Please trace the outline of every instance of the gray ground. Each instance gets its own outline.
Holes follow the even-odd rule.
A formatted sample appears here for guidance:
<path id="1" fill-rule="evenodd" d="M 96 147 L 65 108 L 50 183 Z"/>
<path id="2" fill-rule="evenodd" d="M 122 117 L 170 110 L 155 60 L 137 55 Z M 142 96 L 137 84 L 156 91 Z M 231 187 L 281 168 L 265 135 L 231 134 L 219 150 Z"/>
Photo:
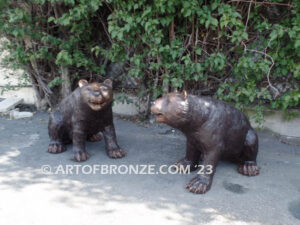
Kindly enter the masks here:
<path id="1" fill-rule="evenodd" d="M 195 176 L 195 172 L 185 175 L 181 174 L 173 175 L 120 175 L 86 174 L 72 175 L 56 174 L 46 175 L 41 172 L 41 165 L 49 165 L 55 170 L 60 165 L 93 165 L 98 164 L 105 165 L 153 164 L 158 167 L 165 164 L 170 165 L 185 155 L 185 144 L 184 137 L 180 135 L 166 132 L 167 127 L 159 127 L 152 125 L 148 128 L 137 125 L 133 122 L 115 119 L 116 127 L 119 143 L 127 152 L 127 156 L 122 159 L 114 160 L 107 157 L 104 150 L 104 142 L 88 143 L 88 151 L 91 156 L 87 162 L 77 163 L 70 160 L 71 152 L 71 145 L 66 152 L 55 155 L 45 152 L 48 144 L 47 125 L 48 115 L 44 113 L 37 113 L 33 119 L 21 120 L 9 120 L 0 116 L 0 225 L 7 225 L 63 225 L 67 224 L 80 225 L 149 224 L 214 224 L 250 224 L 291 225 L 300 224 L 300 148 L 283 144 L 270 134 L 264 133 L 259 133 L 260 141 L 260 150 L 258 161 L 262 172 L 259 176 L 250 178 L 237 174 L 236 165 L 222 161 L 218 166 L 211 191 L 204 195 L 197 195 L 189 193 L 185 188 L 186 183 Z"/>

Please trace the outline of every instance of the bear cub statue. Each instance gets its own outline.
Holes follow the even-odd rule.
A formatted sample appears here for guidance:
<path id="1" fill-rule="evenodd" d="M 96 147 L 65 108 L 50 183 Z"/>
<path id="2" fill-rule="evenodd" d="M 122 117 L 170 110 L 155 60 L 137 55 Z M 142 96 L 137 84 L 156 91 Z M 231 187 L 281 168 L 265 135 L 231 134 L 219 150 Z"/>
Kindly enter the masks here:
<path id="1" fill-rule="evenodd" d="M 247 176 L 255 176 L 259 174 L 259 170 L 256 161 L 258 150 L 258 136 L 246 117 L 241 111 L 230 105 L 210 97 L 200 97 L 188 94 L 184 91 L 183 93 L 169 93 L 158 99 L 151 105 L 151 110 L 155 117 L 157 122 L 167 124 L 174 128 L 178 129 L 185 135 L 187 140 L 185 157 L 176 163 L 177 168 L 185 168 L 189 167 L 191 171 L 196 170 L 199 166 L 203 171 L 199 174 L 187 183 L 186 187 L 190 192 L 198 194 L 204 194 L 210 189 L 217 164 L 220 159 L 226 159 L 238 164 L 238 172 Z M 202 161 L 200 165 L 197 164 Z"/>
<path id="2" fill-rule="evenodd" d="M 113 99 L 112 84 L 111 80 L 107 79 L 102 83 L 89 83 L 85 80 L 79 80 L 79 87 L 72 92 L 69 96 L 62 100 L 57 110 L 51 113 L 48 126 L 48 130 L 50 139 L 50 143 L 48 149 L 48 153 L 60 153 L 66 151 L 66 144 L 73 143 L 73 159 L 79 162 L 87 160 L 89 156 L 86 150 L 85 143 L 86 141 L 100 141 L 102 138 L 101 131 L 103 134 L 108 156 L 112 158 L 121 158 L 125 156 L 125 152 L 121 149 L 117 143 L 114 125 L 113 123 L 112 104 Z"/>

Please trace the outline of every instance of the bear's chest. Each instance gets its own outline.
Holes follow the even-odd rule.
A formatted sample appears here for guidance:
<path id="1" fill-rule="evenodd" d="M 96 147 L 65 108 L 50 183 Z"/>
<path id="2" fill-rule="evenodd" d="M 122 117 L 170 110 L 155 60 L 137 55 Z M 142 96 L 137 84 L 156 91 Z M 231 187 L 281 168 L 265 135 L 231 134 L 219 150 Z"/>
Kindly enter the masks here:
<path id="1" fill-rule="evenodd" d="M 86 133 L 90 134 L 94 134 L 104 130 L 104 127 L 107 126 L 112 123 L 112 113 L 109 111 L 102 111 L 104 112 L 94 113 L 79 113 L 72 116 L 72 120 L 71 121 L 73 129 L 79 129 Z"/>

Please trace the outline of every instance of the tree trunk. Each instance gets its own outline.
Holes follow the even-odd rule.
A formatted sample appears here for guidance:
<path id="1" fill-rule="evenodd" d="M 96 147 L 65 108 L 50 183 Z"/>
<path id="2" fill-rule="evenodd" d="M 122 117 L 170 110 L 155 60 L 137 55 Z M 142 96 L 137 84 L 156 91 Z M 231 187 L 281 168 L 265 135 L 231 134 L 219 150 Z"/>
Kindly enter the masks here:
<path id="1" fill-rule="evenodd" d="M 69 75 L 69 69 L 66 67 L 61 66 L 61 78 L 63 81 L 61 88 L 61 92 L 62 98 L 66 98 L 71 92 L 71 83 Z"/>

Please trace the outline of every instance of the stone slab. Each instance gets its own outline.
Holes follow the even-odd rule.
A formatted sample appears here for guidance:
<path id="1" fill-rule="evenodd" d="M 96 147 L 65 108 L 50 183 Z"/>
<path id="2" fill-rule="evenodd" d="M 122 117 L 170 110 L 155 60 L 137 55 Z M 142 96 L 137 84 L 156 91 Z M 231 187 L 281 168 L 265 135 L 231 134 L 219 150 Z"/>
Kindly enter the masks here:
<path id="1" fill-rule="evenodd" d="M 17 105 L 23 102 L 23 98 L 6 98 L 6 99 L 0 102 L 0 113 L 4 113 L 7 112 L 12 109 Z"/>

